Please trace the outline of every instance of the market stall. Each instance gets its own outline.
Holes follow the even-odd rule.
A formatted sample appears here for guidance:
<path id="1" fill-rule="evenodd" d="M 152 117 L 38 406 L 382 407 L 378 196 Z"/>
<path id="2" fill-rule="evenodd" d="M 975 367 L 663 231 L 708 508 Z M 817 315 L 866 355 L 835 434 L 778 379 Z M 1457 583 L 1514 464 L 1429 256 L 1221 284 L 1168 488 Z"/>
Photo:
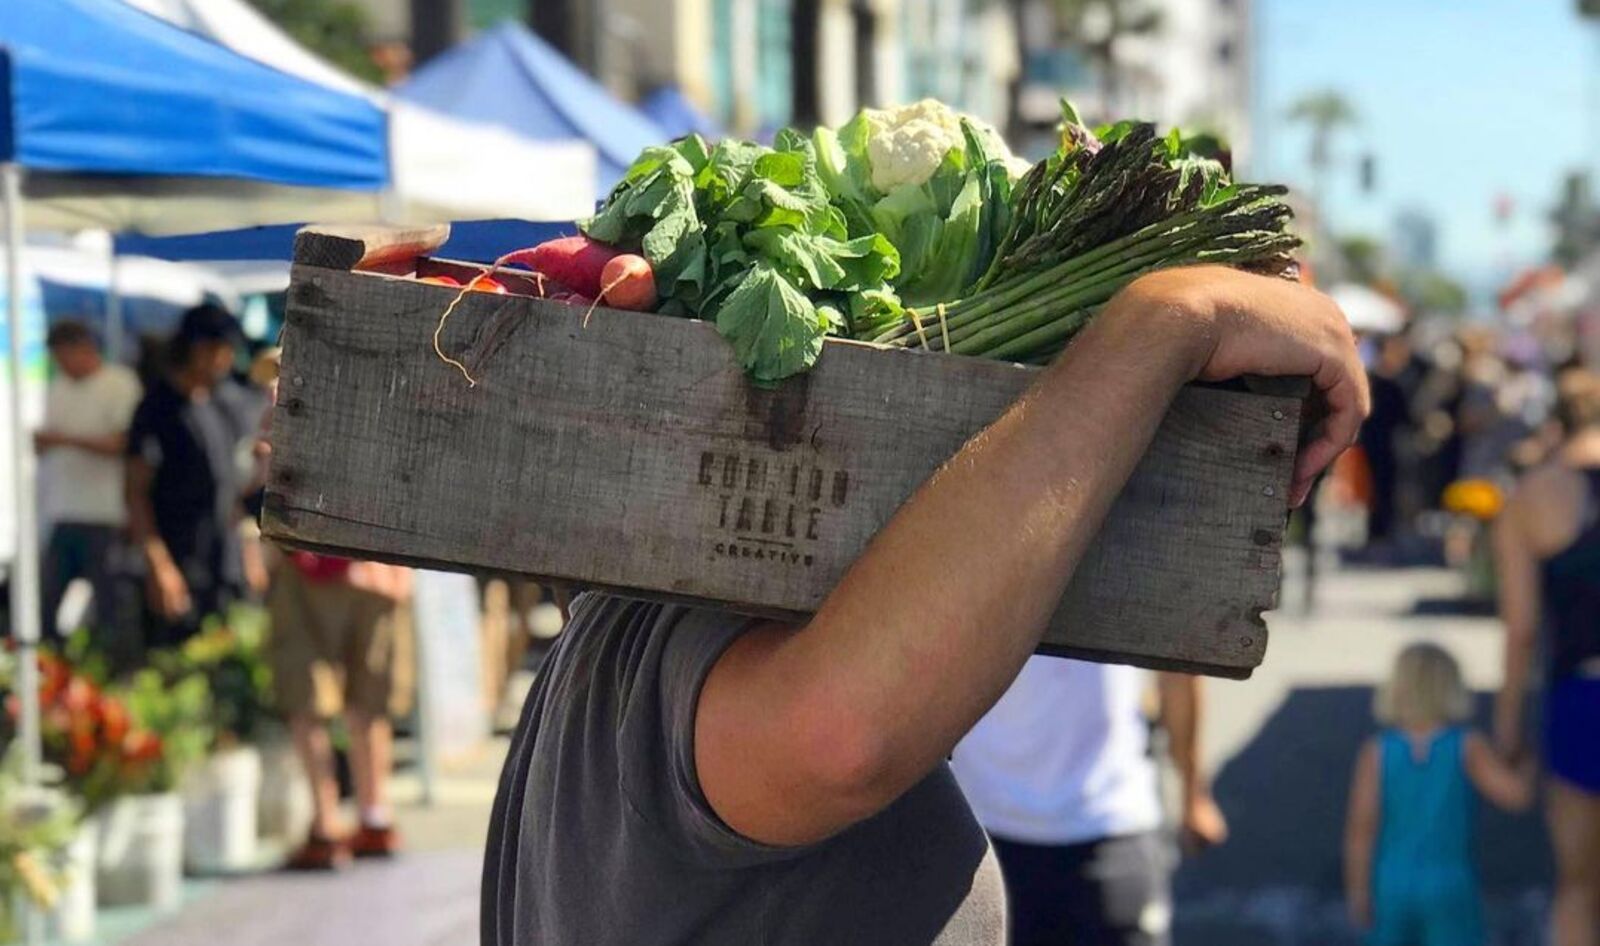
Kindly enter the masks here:
<path id="1" fill-rule="evenodd" d="M 604 197 L 642 148 L 665 142 L 669 136 L 641 113 L 619 99 L 524 26 L 509 20 L 428 61 L 395 90 L 397 97 L 461 118 L 492 124 L 539 141 L 577 141 L 590 143 L 598 153 L 598 178 L 592 198 Z"/>

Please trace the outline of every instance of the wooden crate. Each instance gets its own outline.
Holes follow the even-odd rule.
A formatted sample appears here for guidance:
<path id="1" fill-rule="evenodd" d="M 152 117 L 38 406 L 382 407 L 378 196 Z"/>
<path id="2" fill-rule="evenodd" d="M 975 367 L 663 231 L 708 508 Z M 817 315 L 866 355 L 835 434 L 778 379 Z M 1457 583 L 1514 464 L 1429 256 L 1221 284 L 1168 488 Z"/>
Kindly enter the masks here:
<path id="1" fill-rule="evenodd" d="M 934 469 L 1008 406 L 1035 378 L 1035 368 L 829 341 L 815 370 L 768 391 L 748 384 L 711 324 L 598 308 L 585 328 L 582 309 L 521 295 L 468 294 L 452 314 L 439 342 L 473 372 L 475 387 L 433 352 L 434 325 L 455 290 L 365 270 L 471 273 L 459 264 L 416 258 L 442 237 L 435 231 L 401 234 L 301 235 L 292 276 L 263 526 L 268 537 L 293 546 L 446 569 L 508 572 L 773 615 L 803 615 L 817 606 L 880 526 Z M 1182 391 L 1062 599 L 1044 644 L 1047 652 L 1245 678 L 1263 657 L 1267 638 L 1261 611 L 1273 606 L 1279 582 L 1287 487 L 1299 429 L 1299 397 L 1192 386 Z"/>

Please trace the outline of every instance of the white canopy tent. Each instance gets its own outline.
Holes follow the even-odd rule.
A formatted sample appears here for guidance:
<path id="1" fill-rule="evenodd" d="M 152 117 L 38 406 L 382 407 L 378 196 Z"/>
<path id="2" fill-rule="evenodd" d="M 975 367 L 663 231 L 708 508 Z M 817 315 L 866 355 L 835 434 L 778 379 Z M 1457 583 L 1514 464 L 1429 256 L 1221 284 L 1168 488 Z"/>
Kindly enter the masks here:
<path id="1" fill-rule="evenodd" d="M 429 223 L 476 219 L 571 220 L 592 213 L 598 162 L 593 145 L 579 141 L 536 141 L 488 124 L 464 121 L 403 100 L 349 76 L 301 46 L 244 0 L 123 0 L 129 4 L 252 59 L 329 89 L 369 98 L 388 114 L 392 181 L 379 206 L 365 208 L 365 218 L 392 222 Z M 331 223 L 360 208 L 332 207 L 312 194 L 287 221 L 312 219 Z M 130 228 L 153 234 L 203 231 L 239 225 L 223 217 L 220 226 L 191 226 L 185 230 L 130 207 L 142 225 Z M 183 216 L 208 219 L 205 202 L 194 202 Z M 295 201 L 295 194 L 279 194 L 273 199 Z M 171 204 L 162 202 L 163 216 Z"/>
<path id="2" fill-rule="evenodd" d="M 1405 326 L 1405 310 L 1401 304 L 1372 288 L 1356 283 L 1344 282 L 1330 287 L 1326 292 L 1342 309 L 1352 329 L 1361 332 L 1388 334 L 1400 331 Z"/>

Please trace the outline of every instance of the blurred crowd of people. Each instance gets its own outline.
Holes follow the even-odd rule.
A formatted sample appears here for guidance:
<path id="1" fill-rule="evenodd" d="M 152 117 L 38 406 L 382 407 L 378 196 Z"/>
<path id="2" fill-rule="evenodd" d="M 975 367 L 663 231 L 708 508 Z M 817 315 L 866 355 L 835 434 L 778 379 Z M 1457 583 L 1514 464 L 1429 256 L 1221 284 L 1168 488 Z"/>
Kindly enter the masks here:
<path id="1" fill-rule="evenodd" d="M 1365 544 L 1354 556 L 1365 564 L 1400 565 L 1438 558 L 1466 567 L 1480 559 L 1496 581 L 1507 633 L 1505 688 L 1488 738 L 1465 729 L 1468 696 L 1453 658 L 1435 644 L 1406 649 L 1378 700 L 1380 730 L 1355 759 L 1345 856 L 1351 914 L 1379 944 L 1482 942 L 1470 842 L 1472 796 L 1516 810 L 1533 803 L 1536 755 L 1542 758 L 1559 878 L 1555 902 L 1558 946 L 1588 946 L 1582 932 L 1600 922 L 1600 545 L 1600 383 L 1559 345 L 1486 327 L 1422 327 L 1366 340 L 1374 407 L 1359 444 L 1329 481 L 1340 498 L 1365 507 Z M 186 312 L 170 342 L 145 354 L 138 371 L 105 360 L 89 327 L 57 322 L 47 340 L 54 367 L 44 424 L 36 436 L 49 530 L 43 562 L 43 628 L 49 640 L 83 626 L 115 666 L 136 667 L 147 649 L 181 642 L 238 601 L 263 601 L 272 619 L 272 660 L 278 700 L 313 788 L 314 824 L 289 866 L 326 870 L 356 855 L 389 855 L 399 849 L 388 801 L 394 718 L 407 712 L 415 677 L 406 603 L 412 582 L 406 569 L 303 552 L 278 553 L 252 538 L 267 472 L 269 415 L 276 394 L 277 352 L 248 346 L 230 313 L 207 304 Z M 1189 851 L 1224 842 L 1228 829 L 1200 760 L 1201 685 L 1192 677 L 1035 656 L 1003 699 L 955 750 L 951 766 L 992 839 L 1007 880 L 1017 944 L 1170 942 L 1175 837 Z M 525 618 L 540 589 L 511 583 L 488 592 L 502 621 L 486 624 L 489 704 L 497 707 L 528 634 L 501 626 L 506 615 Z M 342 825 L 329 724 L 338 718 L 347 731 L 357 816 L 353 832 Z M 1177 825 L 1167 825 L 1156 759 L 1161 747 L 1179 777 Z M 75 579 L 89 586 L 88 607 L 75 614 L 65 591 Z M 1543 678 L 1536 726 L 1524 725 L 1528 692 Z"/>
<path id="2" fill-rule="evenodd" d="M 1543 341 L 1530 333 L 1514 333 L 1484 325 L 1425 323 L 1398 333 L 1365 338 L 1373 410 L 1361 433 L 1358 450 L 1347 456 L 1334 478 L 1335 487 L 1366 507 L 1365 546 L 1352 557 L 1368 564 L 1416 564 L 1442 556 L 1449 564 L 1463 564 L 1471 552 L 1471 533 L 1450 529 L 1450 517 L 1490 518 L 1496 507 L 1470 502 L 1471 494 L 1450 487 L 1464 483 L 1485 484 L 1503 496 L 1517 475 L 1542 461 L 1558 443 L 1562 433 L 1556 413 L 1558 374 L 1576 364 L 1570 346 Z"/>
<path id="3" fill-rule="evenodd" d="M 92 649 L 119 673 L 139 668 L 150 650 L 180 644 L 241 602 L 263 603 L 271 619 L 270 654 L 277 708 L 284 717 L 312 788 L 314 816 L 308 839 L 289 859 L 289 867 L 327 870 L 355 856 L 387 856 L 399 849 L 386 791 L 392 762 L 392 719 L 408 713 L 415 675 L 408 617 L 410 574 L 405 568 L 274 548 L 259 541 L 256 530 L 270 449 L 266 438 L 277 380 L 277 350 L 248 343 L 232 314 L 208 303 L 186 311 L 171 338 L 145 348 L 137 370 L 104 359 L 92 329 L 75 321 L 57 321 L 46 338 L 53 368 L 43 424 L 35 436 L 47 534 L 42 559 L 42 631 L 47 645 L 60 646 L 65 635 L 82 628 Z M 353 832 L 339 823 L 340 796 L 329 724 L 342 721 L 358 817 Z M 67 590 L 79 579 L 90 593 L 72 600 Z M 503 678 L 516 660 L 514 654 L 495 670 Z M 488 685 L 498 700 L 504 679 Z"/>
<path id="4" fill-rule="evenodd" d="M 1502 682 L 1489 738 L 1470 731 L 1468 695 L 1453 657 L 1437 644 L 1416 644 L 1402 654 L 1378 704 L 1381 732 L 1361 750 L 1352 787 L 1346 844 L 1347 900 L 1374 944 L 1484 942 L 1471 849 L 1473 796 L 1515 811 L 1531 805 L 1540 781 L 1556 869 L 1550 940 L 1557 946 L 1591 946 L 1600 940 L 1600 377 L 1584 364 L 1574 322 L 1545 321 L 1515 329 L 1502 325 L 1424 325 L 1365 339 L 1374 409 L 1358 444 L 1332 477 L 1333 490 L 1365 507 L 1365 545 L 1352 557 L 1382 567 L 1442 561 L 1465 572 L 1468 602 L 1497 609 L 1505 632 Z"/>

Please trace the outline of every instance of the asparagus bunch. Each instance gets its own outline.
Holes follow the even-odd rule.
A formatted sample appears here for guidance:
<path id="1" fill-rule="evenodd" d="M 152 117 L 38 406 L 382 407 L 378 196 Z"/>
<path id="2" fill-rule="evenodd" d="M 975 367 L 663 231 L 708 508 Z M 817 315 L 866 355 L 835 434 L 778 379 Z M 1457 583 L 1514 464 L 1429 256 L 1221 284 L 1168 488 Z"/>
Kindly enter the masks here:
<path id="1" fill-rule="evenodd" d="M 908 310 L 906 319 L 872 339 L 882 343 L 1039 363 L 1053 357 L 1108 299 L 1138 276 L 1161 268 L 1202 263 L 1219 263 L 1270 272 L 1287 271 L 1298 239 L 1284 231 L 1291 214 L 1280 187 L 1230 184 L 1218 162 L 1188 155 L 1176 134 L 1158 138 L 1152 125 L 1131 122 L 1113 127 L 1099 140 L 1070 121 L 1064 149 L 1033 167 L 1017 185 L 1013 216 L 991 266 L 962 300 Z"/>

